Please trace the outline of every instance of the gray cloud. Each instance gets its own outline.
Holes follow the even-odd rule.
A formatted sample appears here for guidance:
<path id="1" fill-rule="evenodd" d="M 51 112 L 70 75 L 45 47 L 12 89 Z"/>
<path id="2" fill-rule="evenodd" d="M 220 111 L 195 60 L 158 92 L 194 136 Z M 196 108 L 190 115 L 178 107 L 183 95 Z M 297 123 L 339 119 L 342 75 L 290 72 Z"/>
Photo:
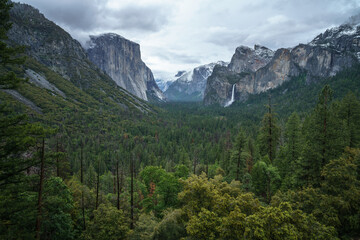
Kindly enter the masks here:
<path id="1" fill-rule="evenodd" d="M 153 32 L 158 31 L 161 27 L 167 23 L 167 17 L 164 7 L 156 4 L 148 5 L 138 5 L 134 4 L 130 5 L 125 5 L 119 9 L 110 9 L 105 7 L 107 1 L 93 0 L 82 1 L 70 0 L 53 1 L 35 0 L 26 0 L 22 1 L 33 5 L 38 8 L 48 17 L 60 25 L 64 25 L 73 30 L 86 31 L 98 31 L 102 29 L 116 29 L 137 30 Z"/>
<path id="2" fill-rule="evenodd" d="M 194 56 L 190 55 L 177 53 L 169 51 L 158 52 L 158 57 L 166 61 L 173 61 L 177 63 L 192 64 L 200 64 L 200 60 L 198 56 Z"/>
<path id="3" fill-rule="evenodd" d="M 54 1 L 30 0 L 26 1 L 21 1 L 32 5 L 40 10 L 46 17 L 60 25 L 65 25 L 74 29 L 89 30 L 96 26 L 96 20 L 98 15 L 101 11 L 97 5 L 97 0 L 79 1 L 68 0 Z"/>
<path id="4" fill-rule="evenodd" d="M 208 38 L 207 36 L 207 41 L 216 45 L 222 46 L 226 46 L 230 50 L 234 50 L 234 47 L 238 46 L 241 42 L 245 42 L 243 41 L 250 35 L 243 32 L 239 32 L 226 30 L 218 30 L 220 31 L 215 31 L 209 34 Z"/>
<path id="5" fill-rule="evenodd" d="M 127 6 L 117 11 L 110 12 L 110 17 L 105 17 L 105 20 L 110 20 L 114 23 L 113 27 L 116 29 L 134 29 L 146 31 L 153 31 L 155 32 L 161 29 L 161 27 L 167 23 L 167 17 L 162 8 L 155 6 Z M 102 25 L 108 24 L 108 22 L 102 22 Z"/>
<path id="6" fill-rule="evenodd" d="M 237 46 L 244 45 L 251 47 L 255 44 L 260 44 L 276 50 L 281 47 L 293 47 L 300 43 L 306 43 L 328 28 L 342 24 L 352 15 L 360 13 L 360 0 L 352 0 L 243 0 L 239 1 L 231 0 L 180 0 L 176 1 L 158 0 L 125 0 L 19 0 L 37 7 L 48 18 L 67 30 L 75 38 L 84 44 L 88 35 L 109 32 L 117 33 L 140 44 L 143 59 L 154 72 L 176 72 L 183 69 L 190 69 L 199 65 L 220 60 L 229 61 Z"/>

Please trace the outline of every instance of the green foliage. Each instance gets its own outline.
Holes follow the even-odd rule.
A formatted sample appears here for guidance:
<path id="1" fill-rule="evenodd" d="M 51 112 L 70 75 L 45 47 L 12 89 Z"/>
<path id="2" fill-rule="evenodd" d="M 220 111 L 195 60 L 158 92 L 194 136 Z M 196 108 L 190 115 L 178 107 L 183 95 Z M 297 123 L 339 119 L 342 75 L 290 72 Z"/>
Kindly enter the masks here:
<path id="1" fill-rule="evenodd" d="M 140 215 L 133 233 L 130 235 L 130 239 L 139 240 L 137 239 L 146 240 L 150 240 L 154 239 L 154 230 L 158 223 L 156 218 L 152 212 L 151 211 L 149 215 L 144 213 Z"/>
<path id="2" fill-rule="evenodd" d="M 177 177 L 175 177 L 173 173 L 168 173 L 160 167 L 148 166 L 139 174 L 141 178 L 147 187 L 148 192 L 144 193 L 148 196 L 143 200 L 143 205 L 146 207 L 147 211 L 153 210 L 160 211 L 160 212 L 166 208 L 176 206 L 177 202 L 177 195 L 180 190 L 180 184 Z"/>
<path id="3" fill-rule="evenodd" d="M 219 226 L 221 222 L 219 216 L 218 218 L 217 214 L 206 209 L 202 208 L 201 208 L 200 212 L 196 215 L 191 216 L 188 223 L 186 228 L 187 232 L 193 239 L 206 240 L 210 240 L 219 239 L 220 231 Z"/>
<path id="4" fill-rule="evenodd" d="M 224 182 L 218 176 L 214 179 L 207 180 L 204 175 L 198 177 L 193 175 L 185 181 L 184 191 L 178 195 L 183 200 L 185 199 L 182 209 L 188 220 L 186 228 L 189 239 L 277 239 L 337 239 L 335 228 L 327 226 L 318 222 L 313 216 L 305 213 L 300 210 L 294 210 L 290 203 L 282 201 L 279 206 L 261 206 L 258 200 L 255 199 L 253 195 L 240 192 L 238 185 L 228 184 Z"/>
<path id="5" fill-rule="evenodd" d="M 10 20 L 9 11 L 13 4 L 6 0 L 1 0 L 0 3 L 0 74 L 0 89 L 10 89 L 18 87 L 19 84 L 24 81 L 24 80 L 16 76 L 15 72 L 11 71 L 8 67 L 23 63 L 25 59 L 18 56 L 18 54 L 24 50 L 20 47 L 15 48 L 10 46 L 5 42 L 8 38 L 7 33 L 10 29 L 12 24 L 8 21 Z"/>
<path id="6" fill-rule="evenodd" d="M 56 177 L 52 177 L 45 182 L 43 200 L 43 204 L 41 238 L 44 239 L 73 239 L 74 235 L 73 228 L 73 223 L 71 215 L 74 207 L 72 196 L 68 188 L 62 180 L 62 179 Z"/>
<path id="7" fill-rule="evenodd" d="M 157 226 L 156 227 L 155 226 L 153 239 L 156 240 L 166 240 L 181 239 L 181 238 L 186 236 L 186 231 L 184 218 L 186 217 L 181 209 L 174 209 L 176 210 L 172 210 L 165 212 L 164 216 Z"/>
<path id="8" fill-rule="evenodd" d="M 129 227 L 127 226 L 127 222 L 121 210 L 117 210 L 115 207 L 103 204 L 101 204 L 98 209 L 94 211 L 94 216 L 93 220 L 89 222 L 86 229 L 83 233 L 83 238 L 88 240 L 93 239 L 99 240 L 102 239 L 107 239 L 111 240 L 112 239 L 117 240 L 122 239 L 126 239 L 129 233 Z"/>
<path id="9" fill-rule="evenodd" d="M 174 166 L 175 171 L 174 176 L 178 178 L 182 178 L 186 179 L 189 175 L 189 169 L 186 165 L 182 164 L 181 164 Z"/>
<path id="10" fill-rule="evenodd" d="M 260 152 L 262 156 L 268 155 L 269 159 L 272 164 L 276 156 L 276 152 L 279 141 L 280 133 L 280 129 L 277 125 L 277 119 L 274 114 L 272 109 L 271 102 L 269 102 L 268 109 L 268 113 L 265 114 L 262 119 L 260 131 L 258 136 L 259 140 L 258 139 Z"/>
<path id="11" fill-rule="evenodd" d="M 346 132 L 346 145 L 350 147 L 350 148 L 359 147 L 360 141 L 360 128 L 357 126 L 360 126 L 360 103 L 354 94 L 355 93 L 349 92 L 343 99 L 340 104 L 340 109 L 339 116 L 344 120 L 346 128 L 345 130 Z"/>
<path id="12" fill-rule="evenodd" d="M 236 138 L 235 142 L 230 158 L 232 164 L 230 165 L 231 169 L 235 169 L 236 171 L 235 179 L 239 181 L 240 180 L 242 180 L 246 170 L 246 165 L 245 158 L 244 153 L 245 155 L 245 147 L 246 141 L 245 136 L 242 130 L 240 130 L 237 137 Z"/>
<path id="13" fill-rule="evenodd" d="M 263 161 L 258 161 L 254 166 L 251 173 L 253 188 L 255 193 L 260 197 L 269 202 L 271 200 L 271 196 L 275 193 L 280 186 L 281 180 L 278 170 L 274 165 L 268 164 Z"/>
<path id="14" fill-rule="evenodd" d="M 278 206 L 282 202 L 289 201 L 294 208 L 299 209 L 314 216 L 320 222 L 325 225 L 335 227 L 341 237 L 351 237 L 356 236 L 359 230 L 359 217 L 360 209 L 358 200 L 360 196 L 360 185 L 357 170 L 359 166 L 357 160 L 359 156 L 359 150 L 347 149 L 342 157 L 333 160 L 323 167 L 321 175 L 323 179 L 318 189 L 310 187 L 294 191 L 290 190 L 285 193 L 280 192 L 272 199 L 272 205 Z"/>
<path id="15" fill-rule="evenodd" d="M 46 152 L 57 151 L 46 155 L 46 182 L 44 190 L 42 238 L 50 239 L 143 239 L 329 239 L 359 237 L 359 208 L 360 155 L 356 149 L 349 149 L 344 153 L 345 147 L 360 147 L 360 105 L 358 100 L 360 85 L 360 68 L 355 66 L 327 79 L 319 79 L 317 83 L 307 84 L 304 75 L 295 78 L 268 92 L 250 96 L 244 103 L 236 102 L 229 108 L 203 106 L 199 103 L 168 103 L 152 106 L 129 95 L 106 76 L 92 69 L 80 69 L 81 80 L 73 77 L 66 79 L 29 56 L 23 64 L 19 52 L 5 44 L 10 4 L 6 1 L 0 1 L 1 12 L 0 29 L 0 82 L 1 88 L 13 88 L 40 108 L 43 114 L 38 114 L 14 99 L 4 91 L 0 91 L 0 191 L 0 239 L 33 239 L 36 213 L 37 167 L 39 160 L 39 138 L 46 136 Z M 66 97 L 28 82 L 21 81 L 23 69 L 31 69 L 43 76 L 64 93 Z M 130 159 L 134 164 L 134 209 L 135 229 L 129 232 L 130 206 Z M 60 178 L 55 178 L 57 156 L 69 167 L 62 167 L 67 188 Z M 61 150 L 57 149 L 57 137 L 45 131 L 45 126 L 57 129 L 61 139 Z M 99 198 L 100 206 L 95 210 L 97 176 L 100 176 Z M 235 74 L 226 79 L 232 83 L 238 82 L 246 74 Z M 47 37 L 50 42 L 62 35 L 53 30 Z M 276 108 L 275 115 L 270 102 L 266 109 L 269 93 Z M 71 66 L 68 76 L 78 76 L 74 69 L 79 66 Z M 356 91 L 339 101 L 350 89 Z M 35 21 L 30 23 L 39 28 L 45 27 Z M 81 179 L 80 165 L 83 171 L 83 185 Z M 323 87 L 317 103 L 315 98 Z M 145 109 L 147 113 L 141 113 L 137 108 Z M 280 127 L 286 131 L 281 136 Z M 120 179 L 115 179 L 117 169 Z M 118 197 L 120 210 L 116 209 Z M 337 90 L 333 94 L 329 86 Z"/>
<path id="16" fill-rule="evenodd" d="M 337 239 L 334 228 L 325 226 L 317 222 L 311 215 L 309 216 L 298 210 L 293 210 L 289 203 L 284 202 L 278 207 L 269 207 L 263 208 L 255 214 L 248 217 L 245 222 L 244 237 L 250 239 L 279 239 L 277 240 L 286 239 Z"/>
<path id="17" fill-rule="evenodd" d="M 300 164 L 300 170 L 298 173 L 299 184 L 313 184 L 317 185 L 319 183 L 321 170 L 329 161 L 340 156 L 346 146 L 345 142 L 344 127 L 343 120 L 338 114 L 338 108 L 336 103 L 331 104 L 332 95 L 332 91 L 328 85 L 326 85 L 319 96 L 319 100 L 315 109 L 304 124 L 305 132 L 305 140 L 306 142 L 302 157 L 299 162 Z"/>

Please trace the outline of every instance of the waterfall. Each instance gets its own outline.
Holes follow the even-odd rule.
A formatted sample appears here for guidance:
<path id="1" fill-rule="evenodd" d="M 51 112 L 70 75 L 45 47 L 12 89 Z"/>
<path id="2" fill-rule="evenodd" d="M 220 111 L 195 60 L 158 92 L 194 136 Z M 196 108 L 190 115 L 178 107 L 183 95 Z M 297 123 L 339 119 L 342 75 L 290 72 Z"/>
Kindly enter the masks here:
<path id="1" fill-rule="evenodd" d="M 224 107 L 227 107 L 231 105 L 234 101 L 235 86 L 235 84 L 233 84 L 232 91 L 232 95 L 230 100 L 226 103 Z"/>

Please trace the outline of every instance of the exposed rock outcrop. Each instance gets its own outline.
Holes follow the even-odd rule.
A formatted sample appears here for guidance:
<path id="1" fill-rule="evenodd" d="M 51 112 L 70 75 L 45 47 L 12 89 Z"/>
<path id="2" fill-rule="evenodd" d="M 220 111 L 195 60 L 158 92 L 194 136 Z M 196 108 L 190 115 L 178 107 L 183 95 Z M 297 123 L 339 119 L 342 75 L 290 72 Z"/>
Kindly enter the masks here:
<path id="1" fill-rule="evenodd" d="M 263 46 L 258 45 L 254 45 L 254 49 L 244 46 L 237 47 L 229 65 L 229 69 L 234 72 L 238 73 L 245 72 L 254 72 L 268 64 L 274 55 L 273 51 Z"/>
<path id="2" fill-rule="evenodd" d="M 231 98 L 231 93 L 232 85 L 235 84 L 235 99 L 238 101 L 243 101 L 247 99 L 249 94 L 257 94 L 279 86 L 284 82 L 302 74 L 306 74 L 306 79 L 309 84 L 317 79 L 327 77 L 334 76 L 337 72 L 350 67 L 359 62 L 360 56 L 360 26 L 347 24 L 339 27 L 328 30 L 324 33 L 316 37 L 313 41 L 308 44 L 300 44 L 292 49 L 279 49 L 274 53 L 267 48 L 255 46 L 255 50 L 245 47 L 238 47 L 228 68 L 219 69 L 210 76 L 207 83 L 204 100 L 204 105 L 218 104 L 223 105 Z M 256 54 L 257 49 L 262 49 L 262 54 Z"/>
<path id="3" fill-rule="evenodd" d="M 110 33 L 97 36 L 90 36 L 87 52 L 89 57 L 92 62 L 110 76 L 115 81 L 117 85 L 127 90 L 131 93 L 140 98 L 147 101 L 150 99 L 155 100 L 155 99 L 164 100 L 164 95 L 158 87 L 150 70 L 141 59 L 140 46 L 138 44 L 126 39 L 119 35 Z"/>
<path id="4" fill-rule="evenodd" d="M 10 11 L 10 19 L 12 26 L 8 33 L 9 44 L 22 45 L 26 46 L 26 54 L 51 70 L 57 73 L 74 84 L 77 87 L 102 103 L 106 100 L 121 106 L 126 110 L 139 109 L 143 112 L 149 112 L 149 108 L 146 104 L 115 84 L 113 80 L 106 74 L 99 70 L 99 68 L 89 60 L 86 52 L 78 41 L 72 38 L 70 34 L 48 19 L 36 9 L 31 6 L 26 4 L 14 3 L 13 7 Z M 66 96 L 59 91 L 60 87 L 46 83 L 45 79 L 41 79 L 42 73 L 28 71 L 27 74 L 33 83 L 41 87 L 47 88 L 55 94 Z"/>

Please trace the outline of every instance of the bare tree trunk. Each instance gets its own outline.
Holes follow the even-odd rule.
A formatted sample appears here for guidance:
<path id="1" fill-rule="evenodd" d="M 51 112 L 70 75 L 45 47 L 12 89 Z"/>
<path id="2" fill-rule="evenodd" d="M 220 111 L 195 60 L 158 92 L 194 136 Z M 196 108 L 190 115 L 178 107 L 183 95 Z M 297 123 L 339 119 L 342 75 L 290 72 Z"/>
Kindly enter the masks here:
<path id="1" fill-rule="evenodd" d="M 194 152 L 194 156 L 193 171 L 194 176 L 196 174 L 197 160 L 197 150 L 195 150 Z"/>
<path id="2" fill-rule="evenodd" d="M 97 210 L 99 203 L 99 185 L 100 187 L 99 179 L 100 175 L 99 177 L 100 173 L 100 159 L 98 159 L 98 163 L 97 176 L 97 180 L 96 195 L 96 207 L 95 209 Z"/>
<path id="3" fill-rule="evenodd" d="M 81 199 L 82 214 L 83 220 L 83 230 L 87 229 L 86 228 L 85 212 L 84 205 L 84 193 L 82 188 Z M 81 184 L 83 188 L 83 146 L 81 143 L 80 163 L 80 168 L 81 180 Z"/>
<path id="4" fill-rule="evenodd" d="M 272 149 L 273 145 L 272 140 L 272 115 L 270 114 L 272 114 L 271 110 L 272 112 L 271 105 L 271 95 L 269 95 L 269 140 L 268 138 L 269 144 L 269 156 L 271 164 L 273 161 L 273 153 Z"/>
<path id="5" fill-rule="evenodd" d="M 240 167 L 240 155 L 239 158 L 237 162 L 237 167 L 236 176 L 236 180 L 239 181 L 239 175 L 240 169 L 239 171 Z"/>
<path id="6" fill-rule="evenodd" d="M 40 239 L 41 222 L 42 214 L 42 194 L 43 190 L 44 172 L 45 153 L 45 140 L 43 137 L 42 142 L 41 163 L 40 170 L 40 179 L 38 197 L 38 205 L 37 203 L 38 211 L 36 221 L 36 239 Z"/>
<path id="7" fill-rule="evenodd" d="M 323 121 L 323 134 L 322 151 L 322 162 L 321 166 L 322 168 L 325 164 L 326 158 L 325 160 L 326 152 L 326 147 L 327 127 L 327 96 L 325 96 L 325 101 L 324 103 L 325 111 L 324 111 L 325 113 Z"/>
<path id="8" fill-rule="evenodd" d="M 59 155 L 58 157 L 59 149 L 59 145 L 58 138 L 56 138 L 56 151 L 57 155 L 56 160 L 56 165 L 57 171 L 56 169 L 57 177 L 60 177 L 60 169 L 58 168 L 60 168 L 59 164 L 60 166 L 59 159 Z"/>
<path id="9" fill-rule="evenodd" d="M 117 208 L 119 211 L 120 207 L 120 191 L 119 176 L 119 161 L 117 161 L 116 166 L 116 174 L 117 182 L 116 180 L 117 186 Z"/>
<path id="10" fill-rule="evenodd" d="M 130 229 L 133 229 L 134 227 L 134 204 L 133 193 L 134 195 L 133 181 L 134 175 L 133 177 L 134 170 L 134 166 L 133 161 L 134 155 L 132 159 L 131 157 L 130 167 L 131 183 L 130 189 L 131 199 L 131 212 L 130 219 L 131 217 Z"/>

